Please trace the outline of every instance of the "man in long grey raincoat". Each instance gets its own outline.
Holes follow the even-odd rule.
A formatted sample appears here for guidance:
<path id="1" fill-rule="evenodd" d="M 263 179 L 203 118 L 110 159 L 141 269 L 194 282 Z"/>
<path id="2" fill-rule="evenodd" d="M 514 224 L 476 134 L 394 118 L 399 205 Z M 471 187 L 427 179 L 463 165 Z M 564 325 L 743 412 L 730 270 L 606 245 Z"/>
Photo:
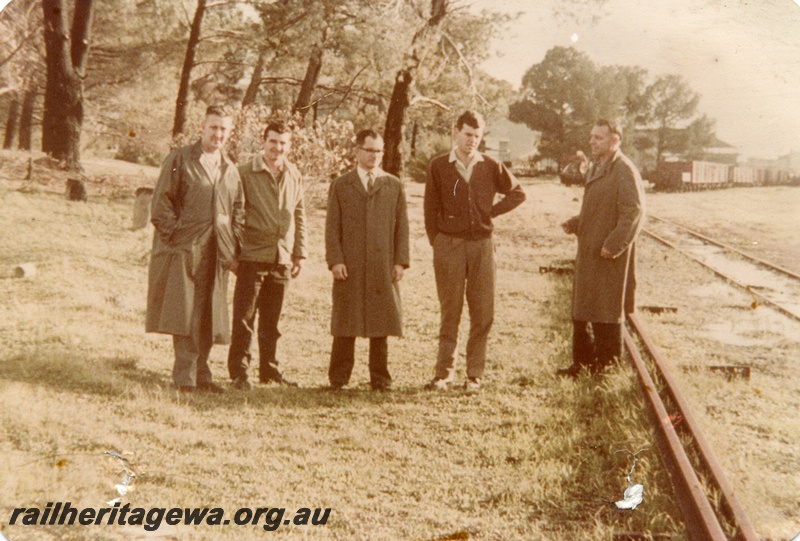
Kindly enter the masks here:
<path id="1" fill-rule="evenodd" d="M 399 179 L 381 170 L 379 164 L 383 149 L 383 138 L 373 130 L 362 130 L 356 137 L 356 168 L 333 181 L 330 188 L 326 222 L 326 261 L 334 277 L 331 328 L 333 340 L 329 371 L 331 389 L 340 389 L 348 383 L 353 369 L 355 337 L 370 337 L 369 363 L 370 383 L 373 390 L 388 391 L 392 385 L 388 367 L 388 353 L 387 336 L 402 336 L 402 311 L 398 284 L 409 265 L 409 230 L 406 202 L 403 186 Z"/>
<path id="2" fill-rule="evenodd" d="M 619 149 L 622 136 L 622 129 L 615 121 L 602 119 L 595 124 L 590 137 L 590 147 L 595 160 L 588 172 L 580 214 L 561 225 L 566 233 L 578 235 L 578 247 L 575 268 L 572 310 L 573 326 L 573 365 L 558 371 L 558 375 L 576 377 L 584 366 L 592 373 L 598 373 L 621 356 L 622 346 L 621 330 L 625 314 L 634 312 L 635 270 L 635 241 L 642 227 L 645 214 L 645 200 L 641 177 L 636 167 Z"/>
<path id="3" fill-rule="evenodd" d="M 244 197 L 238 170 L 222 151 L 232 126 L 231 116 L 221 108 L 212 106 L 207 109 L 199 142 L 173 151 L 166 159 L 153 194 L 151 220 L 155 228 L 149 271 L 146 323 L 146 332 L 173 334 L 174 351 L 173 382 L 181 392 L 203 391 L 221 392 L 222 388 L 213 383 L 208 358 L 213 343 L 226 344 L 231 340 L 226 296 L 229 270 L 236 271 L 238 254 L 244 223 Z"/>

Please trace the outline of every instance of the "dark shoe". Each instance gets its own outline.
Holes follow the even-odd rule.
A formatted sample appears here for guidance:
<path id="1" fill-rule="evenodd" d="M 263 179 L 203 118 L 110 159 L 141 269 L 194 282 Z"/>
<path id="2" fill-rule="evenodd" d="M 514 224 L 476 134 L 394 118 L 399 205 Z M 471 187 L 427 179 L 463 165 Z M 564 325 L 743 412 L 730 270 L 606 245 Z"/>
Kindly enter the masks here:
<path id="1" fill-rule="evenodd" d="M 278 377 L 274 378 L 260 378 L 260 383 L 264 384 L 273 383 L 289 387 L 299 387 L 299 385 L 295 382 L 286 378 L 282 374 Z"/>
<path id="2" fill-rule="evenodd" d="M 464 387 L 465 390 L 473 392 L 477 392 L 481 387 L 481 379 L 476 377 L 469 377 L 467 381 L 465 382 Z"/>
<path id="3" fill-rule="evenodd" d="M 177 390 L 179 393 L 186 394 L 194 393 L 195 391 L 195 387 L 193 386 L 177 386 Z"/>
<path id="4" fill-rule="evenodd" d="M 202 383 L 198 383 L 196 389 L 200 392 L 204 392 L 216 394 L 221 394 L 225 392 L 223 388 L 216 384 L 212 382 L 204 382 Z"/>
<path id="5" fill-rule="evenodd" d="M 581 371 L 584 367 L 584 365 L 574 363 L 566 368 L 561 368 L 556 371 L 556 377 L 562 377 L 577 378 Z"/>
<path id="6" fill-rule="evenodd" d="M 449 387 L 450 381 L 444 379 L 438 378 L 434 378 L 432 381 L 425 385 L 425 390 L 431 390 L 446 391 Z"/>
<path id="7" fill-rule="evenodd" d="M 371 387 L 373 391 L 382 392 L 391 392 L 392 388 L 390 383 L 385 383 L 383 384 L 379 384 L 371 385 Z"/>
<path id="8" fill-rule="evenodd" d="M 237 389 L 237 390 L 248 391 L 252 389 L 252 385 L 247 378 L 242 376 L 237 378 L 233 382 L 233 387 Z"/>

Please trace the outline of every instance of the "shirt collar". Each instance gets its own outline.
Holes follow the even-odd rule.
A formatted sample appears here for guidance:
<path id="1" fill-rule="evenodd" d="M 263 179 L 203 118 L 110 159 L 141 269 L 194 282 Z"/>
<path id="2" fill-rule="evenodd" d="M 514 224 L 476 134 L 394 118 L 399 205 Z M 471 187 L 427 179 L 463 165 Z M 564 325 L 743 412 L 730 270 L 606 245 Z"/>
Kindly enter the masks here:
<path id="1" fill-rule="evenodd" d="M 257 155 L 253 156 L 253 172 L 266 172 L 271 173 L 264 162 L 262 153 Z M 288 160 L 284 159 L 283 164 L 283 169 L 277 174 L 279 175 L 287 171 L 289 167 L 289 163 Z"/>
<path id="2" fill-rule="evenodd" d="M 479 152 L 475 152 L 472 158 L 468 164 L 466 164 L 465 168 L 469 168 L 480 162 L 484 161 L 482 154 Z M 458 158 L 456 153 L 456 149 L 457 148 L 453 147 L 450 153 L 449 158 L 449 162 L 458 162 Z"/>
<path id="3" fill-rule="evenodd" d="M 371 172 L 376 179 L 384 173 L 380 167 L 377 167 L 370 171 L 368 171 L 357 164 L 357 173 L 360 179 L 365 182 L 368 178 L 368 174 Z"/>

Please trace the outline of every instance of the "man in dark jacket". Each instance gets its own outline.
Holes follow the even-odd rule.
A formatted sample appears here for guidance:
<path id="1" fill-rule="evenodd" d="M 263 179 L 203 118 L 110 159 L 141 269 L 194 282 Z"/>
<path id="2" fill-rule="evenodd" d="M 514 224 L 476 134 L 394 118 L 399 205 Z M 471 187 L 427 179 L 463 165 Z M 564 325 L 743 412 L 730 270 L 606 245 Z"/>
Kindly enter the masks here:
<path id="1" fill-rule="evenodd" d="M 573 325 L 573 365 L 556 372 L 562 376 L 576 377 L 585 366 L 592 373 L 598 373 L 621 356 L 622 346 L 621 329 L 625 314 L 634 312 L 635 268 L 635 241 L 642 227 L 645 213 L 644 192 L 640 175 L 636 167 L 619 149 L 622 136 L 621 127 L 613 120 L 600 119 L 593 128 L 589 141 L 594 161 L 588 172 L 580 214 L 561 225 L 566 233 L 578 235 L 578 247 L 575 269 L 572 309 Z"/>
<path id="2" fill-rule="evenodd" d="M 477 151 L 484 129 L 484 121 L 481 115 L 473 111 L 466 111 L 457 120 L 453 134 L 455 146 L 451 152 L 435 158 L 430 162 L 424 198 L 424 216 L 426 231 L 434 253 L 434 268 L 441 313 L 438 355 L 434 378 L 427 386 L 431 389 L 445 389 L 453 382 L 458 343 L 458 330 L 465 293 L 470 317 L 470 329 L 466 352 L 467 378 L 464 386 L 469 390 L 479 390 L 485 366 L 487 340 L 494 316 L 495 269 L 492 219 L 514 209 L 524 201 L 526 196 L 517 180 L 502 163 Z M 498 203 L 494 202 L 497 192 L 504 196 Z"/>
<path id="3" fill-rule="evenodd" d="M 409 231 L 406 202 L 403 186 L 399 179 L 381 170 L 379 166 L 384 144 L 381 136 L 373 130 L 362 130 L 356 137 L 356 168 L 334 180 L 330 187 L 326 223 L 326 261 L 334 277 L 331 328 L 333 339 L 329 371 L 330 389 L 337 390 L 348 384 L 354 364 L 355 337 L 370 337 L 369 360 L 370 383 L 373 390 L 388 391 L 392 385 L 388 367 L 388 353 L 387 336 L 402 336 L 402 316 L 399 283 L 409 265 Z"/>
<path id="4" fill-rule="evenodd" d="M 146 322 L 146 331 L 172 334 L 175 359 L 173 369 L 173 383 L 182 392 L 202 391 L 222 392 L 222 388 L 213 383 L 208 358 L 213 343 L 227 344 L 231 338 L 227 307 L 227 283 L 229 270 L 235 271 L 244 222 L 244 201 L 242 187 L 237 169 L 223 153 L 223 148 L 232 126 L 231 116 L 221 108 L 212 106 L 207 109 L 199 142 L 173 151 L 165 160 L 153 194 L 151 220 L 155 228 L 149 271 Z"/>

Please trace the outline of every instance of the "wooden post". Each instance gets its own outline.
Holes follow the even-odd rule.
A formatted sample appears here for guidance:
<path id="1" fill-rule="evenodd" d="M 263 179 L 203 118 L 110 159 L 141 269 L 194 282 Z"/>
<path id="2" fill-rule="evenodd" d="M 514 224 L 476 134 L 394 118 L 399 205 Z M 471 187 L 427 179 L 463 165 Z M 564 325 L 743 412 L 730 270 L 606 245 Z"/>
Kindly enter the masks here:
<path id="1" fill-rule="evenodd" d="M 141 187 L 136 190 L 135 195 L 132 224 L 132 230 L 138 230 L 146 227 L 149 222 L 150 216 L 150 206 L 154 189 L 150 187 Z"/>

